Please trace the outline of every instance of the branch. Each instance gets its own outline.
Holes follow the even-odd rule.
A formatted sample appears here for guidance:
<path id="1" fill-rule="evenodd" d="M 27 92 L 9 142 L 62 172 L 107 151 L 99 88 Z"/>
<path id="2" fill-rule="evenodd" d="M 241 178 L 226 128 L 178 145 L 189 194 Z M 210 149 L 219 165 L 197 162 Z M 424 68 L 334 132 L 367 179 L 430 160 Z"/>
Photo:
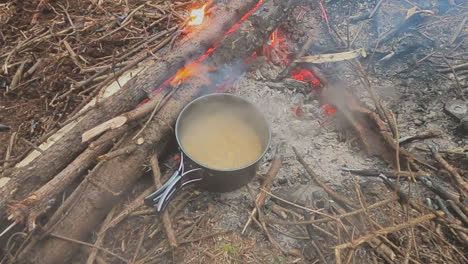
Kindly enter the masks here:
<path id="1" fill-rule="evenodd" d="M 280 155 L 276 155 L 272 162 L 272 163 L 269 170 L 266 175 L 261 187 L 259 188 L 269 191 L 281 167 L 282 163 L 282 158 Z M 266 201 L 267 195 L 265 192 L 260 192 L 257 196 L 255 202 L 258 207 L 262 207 Z M 251 212 L 250 216 L 241 233 L 242 234 L 244 234 L 246 230 L 251 223 L 253 218 L 254 218 L 258 211 L 256 206 Z"/>
<path id="2" fill-rule="evenodd" d="M 169 241 L 170 246 L 174 248 L 178 246 L 178 243 L 176 238 L 175 233 L 172 227 L 172 223 L 169 214 L 167 210 L 165 210 L 162 215 L 163 224 Z M 150 159 L 150 163 L 153 173 L 154 180 L 156 187 L 156 188 L 160 188 L 162 185 L 161 178 L 161 174 L 158 159 L 156 155 L 157 154 L 153 154 Z"/>
<path id="3" fill-rule="evenodd" d="M 381 236 L 394 232 L 407 228 L 415 226 L 423 222 L 433 219 L 437 217 L 435 214 L 429 214 L 416 218 L 412 219 L 405 223 L 398 225 L 381 229 L 376 231 L 374 231 L 367 235 L 361 237 L 351 242 L 342 244 L 335 247 L 335 249 L 355 248 L 361 244 L 369 241 L 374 238 L 378 236 Z"/>

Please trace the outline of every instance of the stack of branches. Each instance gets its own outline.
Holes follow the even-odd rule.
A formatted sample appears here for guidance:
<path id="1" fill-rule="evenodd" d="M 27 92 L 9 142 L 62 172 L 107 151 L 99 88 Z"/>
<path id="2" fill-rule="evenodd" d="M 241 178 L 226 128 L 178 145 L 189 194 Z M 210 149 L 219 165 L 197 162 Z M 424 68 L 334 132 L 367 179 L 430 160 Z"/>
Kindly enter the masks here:
<path id="1" fill-rule="evenodd" d="M 467 209 L 463 201 L 466 183 L 463 179 L 453 177 L 454 188 L 460 192 L 452 192 L 430 180 L 431 173 L 420 171 L 406 171 L 396 169 L 392 171 L 380 171 L 371 169 L 347 170 L 354 185 L 348 187 L 355 195 L 343 195 L 331 188 L 305 161 L 301 154 L 293 147 L 298 161 L 303 165 L 311 180 L 310 184 L 320 186 L 326 194 L 319 198 L 311 193 L 306 194 L 311 198 L 301 202 L 288 200 L 271 193 L 270 189 L 279 168 L 274 161 L 259 191 L 254 208 L 244 229 L 253 221 L 266 235 L 273 245 L 286 254 L 298 254 L 294 250 L 282 248 L 274 239 L 273 232 L 300 240 L 309 240 L 303 254 L 299 252 L 301 257 L 317 260 L 321 263 L 350 263 L 355 262 L 377 263 L 379 258 L 388 263 L 465 263 L 467 259 L 464 253 L 468 237 L 468 233 L 465 227 L 467 223 Z M 383 181 L 383 189 L 375 199 L 375 194 L 362 187 L 355 175 L 367 177 L 380 177 Z M 410 190 L 417 188 L 418 179 L 435 193 L 430 196 L 419 196 Z M 456 174 L 458 170 L 447 163 L 431 145 L 436 160 L 450 173 Z M 273 201 L 265 206 L 270 213 L 262 213 L 267 196 Z M 424 203 L 432 198 L 437 206 L 431 206 Z M 403 192 L 402 185 L 408 185 L 407 190 Z M 386 149 L 389 153 L 398 154 L 394 151 Z M 381 131 L 384 135 L 388 133 L 386 129 Z M 375 117 L 383 126 L 383 121 Z M 386 187 L 388 195 L 384 195 Z"/>
<path id="2" fill-rule="evenodd" d="M 274 246 L 286 254 L 298 253 L 284 248 L 274 239 L 273 232 L 301 240 L 310 240 L 308 248 L 301 257 L 315 259 L 322 263 L 377 262 L 379 258 L 388 263 L 466 263 L 465 248 L 468 241 L 468 232 L 465 227 L 468 223 L 466 201 L 467 183 L 462 176 L 463 171 L 449 164 L 439 152 L 435 144 L 428 144 L 428 148 L 439 166 L 434 166 L 418 158 L 400 146 L 400 142 L 436 136 L 441 134 L 436 132 L 427 132 L 411 137 L 400 138 L 396 121 L 392 113 L 374 92 L 359 64 L 355 64 L 357 71 L 361 73 L 367 88 L 375 100 L 377 111 L 381 110 L 385 123 L 377 114 L 361 104 L 356 104 L 357 100 L 351 93 L 345 97 L 348 103 L 334 101 L 341 111 L 346 110 L 343 118 L 354 131 L 369 154 L 377 155 L 388 162 L 394 169 L 390 171 L 381 171 L 373 169 L 356 169 L 342 168 L 349 173 L 353 185 L 348 187 L 355 195 L 341 194 L 326 184 L 324 179 L 317 174 L 305 161 L 302 155 L 293 147 L 297 159 L 303 166 L 312 180 L 310 184 L 319 186 L 327 194 L 319 200 L 309 192 L 310 199 L 301 202 L 288 200 L 271 193 L 270 188 L 278 169 L 273 164 L 254 202 L 254 208 L 243 230 L 252 222 L 257 224 Z M 382 189 L 379 193 L 377 202 L 374 194 L 361 186 L 356 175 L 363 177 L 380 177 Z M 450 188 L 436 183 L 431 177 L 442 172 L 451 176 Z M 267 197 L 274 201 L 266 206 L 270 213 L 262 213 Z M 427 187 L 431 192 L 413 192 L 421 185 Z M 426 166 L 433 171 L 423 171 L 420 165 Z M 328 83 L 328 89 L 339 89 Z M 324 74 L 314 69 L 323 78 Z M 325 97 L 331 91 L 323 93 Z M 384 195 L 386 187 L 388 195 Z"/>
<path id="3" fill-rule="evenodd" d="M 320 263 L 351 263 L 356 260 L 367 263 L 375 262 L 379 257 L 389 263 L 463 263 L 467 262 L 463 247 L 467 243 L 466 236 L 465 221 L 461 215 L 448 215 L 442 210 L 436 210 L 425 206 L 390 184 L 390 190 L 395 193 L 379 201 L 371 203 L 372 196 L 366 194 L 366 190 L 361 188 L 356 177 L 352 177 L 354 185 L 352 198 L 338 193 L 324 183 L 323 179 L 304 161 L 300 153 L 295 150 L 299 162 L 303 165 L 315 184 L 319 185 L 334 202 L 324 205 L 323 200 L 317 200 L 304 204 L 300 204 L 285 200 L 264 190 L 262 192 L 271 196 L 274 202 L 269 205 L 272 213 L 259 219 L 270 228 L 288 236 L 303 240 L 310 240 L 309 253 L 307 257 L 320 260 Z"/>
<path id="4" fill-rule="evenodd" d="M 396 117 L 374 90 L 369 81 L 366 71 L 357 60 L 351 60 L 350 64 L 360 78 L 364 87 L 374 101 L 375 112 L 366 106 L 355 96 L 342 86 L 336 85 L 316 66 L 309 67 L 326 86 L 322 94 L 322 100 L 337 107 L 339 114 L 335 117 L 344 128 L 351 128 L 368 154 L 378 156 L 387 162 L 394 169 L 390 171 L 381 171 L 373 169 L 342 169 L 350 174 L 353 184 L 349 189 L 354 191 L 354 195 L 343 195 L 332 189 L 304 160 L 301 154 L 293 148 L 297 158 L 312 179 L 311 183 L 322 188 L 328 197 L 319 201 L 310 194 L 310 200 L 299 203 L 274 195 L 269 191 L 271 184 L 262 185 L 254 203 L 254 209 L 243 231 L 253 220 L 266 235 L 269 240 L 284 253 L 291 253 L 291 250 L 284 249 L 274 239 L 269 229 L 274 230 L 281 234 L 301 240 L 310 240 L 310 251 L 315 252 L 308 256 L 323 263 L 350 263 L 356 260 L 376 263 L 378 257 L 389 263 L 464 263 L 468 260 L 465 255 L 468 232 L 465 227 L 468 223 L 466 201 L 468 184 L 462 175 L 466 172 L 450 164 L 439 152 L 438 147 L 434 144 L 427 144 L 426 150 L 432 153 L 436 165 L 419 158 L 403 147 L 405 142 L 442 135 L 439 131 L 428 131 L 409 137 L 400 137 Z M 378 194 L 379 200 L 370 205 L 371 195 L 362 189 L 355 175 L 363 177 L 378 177 L 383 188 L 387 188 L 391 197 Z M 451 176 L 444 186 L 431 177 L 443 174 Z M 266 197 L 271 197 L 273 201 L 267 207 L 271 213 L 267 215 L 262 212 Z M 427 187 L 430 192 L 413 192 L 421 186 Z M 371 254 L 363 254 L 362 244 L 371 249 Z"/>
<path id="5" fill-rule="evenodd" d="M 220 68 L 248 57 L 265 41 L 274 29 L 288 14 L 293 1 L 272 0 L 264 3 L 267 7 L 260 9 L 256 13 L 248 12 L 259 7 L 264 1 L 244 1 L 236 0 L 218 8 L 216 12 L 205 18 L 205 23 L 197 27 L 182 41 L 160 56 L 165 58 L 154 63 L 128 82 L 117 92 L 74 116 L 65 123 L 73 125 L 69 131 L 25 167 L 9 169 L 4 175 L 8 182 L 0 187 L 0 218 L 12 220 L 14 225 L 26 226 L 28 233 L 26 239 L 13 248 L 9 248 L 5 261 L 25 263 L 61 263 L 75 254 L 80 245 L 91 245 L 86 242 L 91 231 L 108 215 L 99 233 L 100 240 L 95 243 L 100 244 L 105 232 L 129 213 L 123 213 L 115 218 L 108 213 L 125 191 L 141 177 L 145 164 L 151 156 L 150 163 L 154 173 L 156 186 L 162 185 L 159 173 L 158 157 L 164 154 L 177 116 L 185 105 L 201 94 L 201 88 L 206 86 L 206 71 L 169 86 L 167 81 L 183 67 L 194 64 L 186 62 L 198 60 L 211 46 L 216 46 L 217 50 L 202 63 L 207 64 L 198 69 Z M 166 215 L 162 221 L 172 247 L 183 242 L 187 235 L 172 232 Z M 57 199 L 67 189 L 71 192 L 51 216 L 46 214 Z M 148 194 L 152 189 L 147 189 L 128 210 L 139 206 L 144 194 Z M 246 13 L 250 15 L 248 23 L 237 24 Z M 140 102 L 150 97 L 146 103 L 137 107 Z M 241 39 L 242 45 L 232 45 Z M 92 248 L 103 250 L 98 245 Z M 159 86 L 158 93 L 153 93 Z M 74 188 L 73 182 L 79 184 Z M 46 215 L 45 219 L 38 218 Z"/>
<path id="6" fill-rule="evenodd" d="M 202 4 L 201 1 L 151 1 L 128 1 L 7 1 L 0 4 L 0 36 L 0 87 L 7 112 L 15 110 L 19 102 L 38 108 L 25 114 L 27 120 L 36 123 L 32 128 L 25 125 L 13 124 L 20 136 L 37 145 L 47 138 L 44 134 L 48 135 L 71 115 L 77 112 L 103 88 L 140 62 L 149 57 L 180 35 L 180 27 L 187 19 L 189 9 Z M 32 148 L 28 147 L 23 153 L 27 152 Z"/>

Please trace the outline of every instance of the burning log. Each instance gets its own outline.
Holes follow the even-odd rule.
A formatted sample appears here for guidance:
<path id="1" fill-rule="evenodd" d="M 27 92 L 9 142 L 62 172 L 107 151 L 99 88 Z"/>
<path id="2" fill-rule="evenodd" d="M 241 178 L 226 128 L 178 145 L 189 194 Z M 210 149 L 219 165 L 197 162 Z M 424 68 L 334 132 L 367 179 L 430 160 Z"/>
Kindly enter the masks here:
<path id="1" fill-rule="evenodd" d="M 131 154 L 118 156 L 104 163 L 89 175 L 51 218 L 44 228 L 46 232 L 45 236 L 40 234 L 34 237 L 19 255 L 18 259 L 20 263 L 62 263 L 73 255 L 79 245 L 71 241 L 85 240 L 93 229 L 102 219 L 123 192 L 130 186 L 137 181 L 142 174 L 142 165 L 154 151 L 158 155 L 163 153 L 165 144 L 172 131 L 171 127 L 182 108 L 200 94 L 200 89 L 205 86 L 204 76 L 189 78 L 182 83 L 172 97 L 167 100 L 158 113 L 158 121 L 151 121 L 136 140 L 141 142 Z M 227 37 L 223 42 L 219 44 L 218 51 L 208 58 L 207 63 L 218 68 L 227 64 L 235 63 L 253 53 L 270 34 L 279 22 L 288 12 L 291 1 L 272 0 L 266 3 L 267 7 L 252 15 L 247 23 L 242 23 L 239 30 Z M 134 139 L 130 137 L 125 140 L 123 147 L 134 144 Z M 142 84 L 141 89 L 149 88 L 148 85 Z M 145 79 L 138 78 L 140 83 Z M 237 1 L 233 1 L 237 5 L 241 5 Z M 60 213 L 66 210 L 66 215 Z M 60 237 L 67 237 L 67 239 L 60 239 Z M 242 38 L 246 41 L 237 41 Z"/>
<path id="2" fill-rule="evenodd" d="M 65 135 L 42 154 L 25 167 L 7 171 L 3 176 L 9 179 L 8 183 L 0 189 L 0 218 L 5 219 L 6 206 L 10 200 L 19 200 L 48 181 L 62 170 L 71 162 L 86 148 L 87 144 L 81 142 L 82 133 L 122 113 L 129 111 L 149 95 L 169 77 L 176 73 L 187 61 L 194 60 L 203 55 L 206 50 L 223 39 L 227 30 L 235 25 L 248 11 L 253 9 L 258 2 L 257 0 L 233 0 L 223 8 L 219 8 L 215 14 L 206 18 L 204 24 L 197 27 L 192 34 L 173 50 L 161 55 L 162 59 L 131 80 L 114 95 L 101 102 L 95 107 L 83 114 L 80 121 Z M 49 164 L 54 160 L 54 165 Z"/>

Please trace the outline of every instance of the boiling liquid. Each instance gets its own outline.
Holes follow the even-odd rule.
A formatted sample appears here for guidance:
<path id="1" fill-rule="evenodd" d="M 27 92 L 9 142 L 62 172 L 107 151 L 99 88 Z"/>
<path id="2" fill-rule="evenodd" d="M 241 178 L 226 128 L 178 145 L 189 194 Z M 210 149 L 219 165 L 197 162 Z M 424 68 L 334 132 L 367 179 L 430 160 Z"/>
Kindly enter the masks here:
<path id="1" fill-rule="evenodd" d="M 243 167 L 253 162 L 260 156 L 262 149 L 260 139 L 253 128 L 240 118 L 228 113 L 215 113 L 211 114 L 206 114 L 190 120 L 184 126 L 184 130 L 181 134 L 181 143 L 186 153 L 192 157 L 196 162 L 214 169 L 235 169 Z"/>

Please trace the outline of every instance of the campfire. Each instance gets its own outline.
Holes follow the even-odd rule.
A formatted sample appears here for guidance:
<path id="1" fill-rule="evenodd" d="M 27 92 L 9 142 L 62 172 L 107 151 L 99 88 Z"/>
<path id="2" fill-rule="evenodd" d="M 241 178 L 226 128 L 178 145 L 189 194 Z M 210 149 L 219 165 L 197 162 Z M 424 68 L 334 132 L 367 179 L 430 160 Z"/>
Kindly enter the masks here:
<path id="1" fill-rule="evenodd" d="M 196 25 L 200 25 L 202 24 L 204 19 L 205 13 L 206 4 L 201 7 L 202 8 L 196 9 L 194 9 L 190 11 L 190 20 L 188 23 L 188 25 L 192 26 Z"/>
<path id="2" fill-rule="evenodd" d="M 19 3 L 10 0 L 0 4 L 1 37 L 0 70 L 0 156 L 0 264 L 22 263 L 334 263 L 466 263 L 468 168 L 467 144 L 468 110 L 466 82 L 466 4 L 462 1 L 312 1 L 257 0 L 205 1 L 137 1 L 125 3 L 98 1 L 83 2 L 43 1 Z"/>

